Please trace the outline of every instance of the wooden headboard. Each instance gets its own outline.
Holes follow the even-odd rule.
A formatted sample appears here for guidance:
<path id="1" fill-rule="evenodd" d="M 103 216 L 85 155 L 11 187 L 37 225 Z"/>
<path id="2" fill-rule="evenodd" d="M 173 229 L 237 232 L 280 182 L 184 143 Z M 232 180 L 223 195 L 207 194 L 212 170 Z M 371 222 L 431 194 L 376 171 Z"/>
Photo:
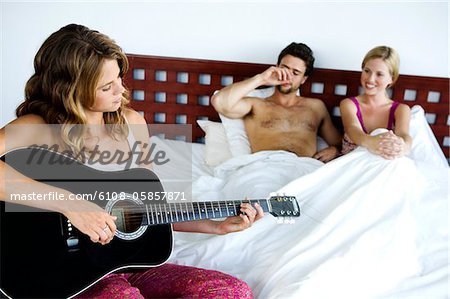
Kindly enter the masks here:
<path id="1" fill-rule="evenodd" d="M 125 77 L 125 83 L 131 94 L 131 107 L 143 113 L 148 123 L 157 124 L 192 124 L 192 141 L 200 143 L 205 135 L 195 122 L 199 119 L 208 119 L 214 121 L 220 121 L 217 113 L 210 104 L 210 98 L 214 91 L 222 88 L 230 83 L 237 82 L 261 72 L 268 68 L 270 64 L 262 64 L 193 59 L 127 54 L 131 68 Z M 449 111 L 449 94 L 450 80 L 447 78 L 401 75 L 391 91 L 390 97 L 409 106 L 420 105 L 425 109 L 427 119 L 441 147 L 448 159 L 450 142 L 449 131 L 450 120 Z M 319 98 L 324 101 L 337 127 L 342 128 L 339 109 L 339 102 L 346 97 L 360 94 L 360 72 L 317 68 L 301 88 L 301 95 Z"/>

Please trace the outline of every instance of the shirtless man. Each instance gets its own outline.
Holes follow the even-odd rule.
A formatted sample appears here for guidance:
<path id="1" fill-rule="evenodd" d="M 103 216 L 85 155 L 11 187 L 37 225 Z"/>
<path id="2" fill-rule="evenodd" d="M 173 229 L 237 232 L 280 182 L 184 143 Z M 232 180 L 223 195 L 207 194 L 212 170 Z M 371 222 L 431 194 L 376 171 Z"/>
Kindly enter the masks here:
<path id="1" fill-rule="evenodd" d="M 303 43 L 292 43 L 279 54 L 277 66 L 273 66 L 249 79 L 229 85 L 218 92 L 212 97 L 212 104 L 218 112 L 230 118 L 243 118 L 251 147 L 252 152 L 267 150 L 284 150 L 292 152 L 301 157 L 312 157 L 326 163 L 339 155 L 341 141 L 341 136 L 334 126 L 324 103 L 318 99 L 297 96 L 297 90 L 307 79 L 313 68 L 314 59 L 311 49 Z M 245 96 L 258 86 L 276 86 L 274 94 L 266 99 Z M 317 152 L 317 133 L 331 146 Z"/>

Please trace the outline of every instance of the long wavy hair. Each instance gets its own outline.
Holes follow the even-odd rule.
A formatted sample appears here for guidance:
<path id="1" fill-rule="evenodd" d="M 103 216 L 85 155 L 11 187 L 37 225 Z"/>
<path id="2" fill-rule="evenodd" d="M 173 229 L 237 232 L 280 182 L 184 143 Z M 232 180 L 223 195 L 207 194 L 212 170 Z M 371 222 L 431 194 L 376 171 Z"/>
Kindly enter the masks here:
<path id="1" fill-rule="evenodd" d="M 35 114 L 40 116 L 49 124 L 62 124 L 61 137 L 66 146 L 78 152 L 84 144 L 81 132 L 85 126 L 77 126 L 88 124 L 84 111 L 85 107 L 90 107 L 94 105 L 96 89 L 100 76 L 103 62 L 108 59 L 115 59 L 118 63 L 121 78 L 128 70 L 128 60 L 120 47 L 109 37 L 99 32 L 78 24 L 69 24 L 50 35 L 44 42 L 36 54 L 34 61 L 34 73 L 26 83 L 25 92 L 25 101 L 15 110 L 18 117 L 29 114 Z M 125 119 L 122 112 L 128 103 L 128 93 L 126 90 L 122 95 L 122 102 L 120 108 L 116 111 L 103 113 L 103 119 L 109 134 L 117 139 L 117 136 L 128 134 Z"/>

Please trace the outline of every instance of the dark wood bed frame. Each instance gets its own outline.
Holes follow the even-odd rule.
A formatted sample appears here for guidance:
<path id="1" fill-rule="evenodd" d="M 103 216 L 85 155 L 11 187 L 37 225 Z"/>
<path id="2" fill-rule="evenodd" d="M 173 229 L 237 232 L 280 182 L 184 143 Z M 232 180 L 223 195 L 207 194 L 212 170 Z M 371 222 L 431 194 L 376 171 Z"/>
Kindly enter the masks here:
<path id="1" fill-rule="evenodd" d="M 270 64 L 263 64 L 193 59 L 127 54 L 129 60 L 130 68 L 125 78 L 125 83 L 130 92 L 131 106 L 144 115 L 148 123 L 155 124 L 192 124 L 192 136 L 187 136 L 187 140 L 197 142 L 202 141 L 204 134 L 195 122 L 199 119 L 208 119 L 214 121 L 220 121 L 217 113 L 210 104 L 210 98 L 214 91 L 220 89 L 233 82 L 237 82 L 261 72 L 268 68 Z M 449 132 L 450 119 L 449 112 L 449 78 L 443 78 L 419 76 L 401 75 L 391 91 L 391 97 L 397 101 L 408 104 L 409 106 L 420 105 L 425 109 L 427 119 L 445 155 L 449 159 L 449 145 L 450 141 Z M 337 127 L 342 128 L 339 110 L 339 102 L 346 97 L 360 94 L 360 72 L 354 71 L 323 69 L 317 68 L 301 88 L 301 95 L 319 98 L 324 101 Z M 175 136 L 165 136 L 170 139 Z"/>

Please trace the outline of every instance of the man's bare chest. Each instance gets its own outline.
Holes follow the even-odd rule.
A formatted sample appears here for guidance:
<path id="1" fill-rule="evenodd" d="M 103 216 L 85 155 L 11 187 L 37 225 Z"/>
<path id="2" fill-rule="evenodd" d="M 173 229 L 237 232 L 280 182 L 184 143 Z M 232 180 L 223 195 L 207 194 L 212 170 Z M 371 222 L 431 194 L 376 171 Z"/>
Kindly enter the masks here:
<path id="1" fill-rule="evenodd" d="M 308 107 L 303 106 L 297 107 L 298 106 L 290 107 L 284 107 L 277 105 L 268 105 L 254 109 L 251 119 L 253 125 L 263 129 L 288 132 L 292 131 L 304 130 L 316 132 L 320 121 L 314 110 Z"/>

